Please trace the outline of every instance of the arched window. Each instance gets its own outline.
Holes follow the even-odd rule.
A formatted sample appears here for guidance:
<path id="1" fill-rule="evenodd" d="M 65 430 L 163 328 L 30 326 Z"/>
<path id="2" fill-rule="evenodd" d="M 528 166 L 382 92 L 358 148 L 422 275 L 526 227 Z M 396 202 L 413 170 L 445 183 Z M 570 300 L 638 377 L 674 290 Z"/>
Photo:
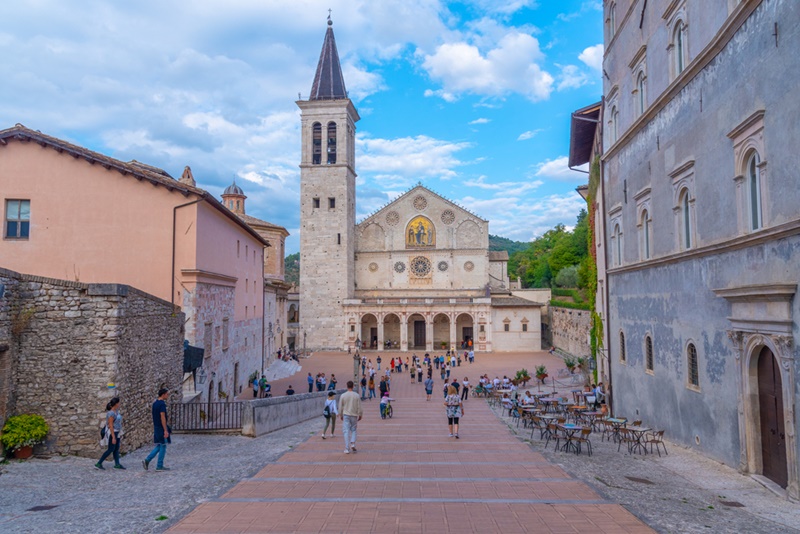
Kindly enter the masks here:
<path id="1" fill-rule="evenodd" d="M 613 251 L 612 249 L 613 258 L 612 263 L 616 266 L 621 266 L 622 262 L 621 230 L 619 225 L 615 225 L 613 236 Z"/>
<path id="2" fill-rule="evenodd" d="M 312 164 L 321 164 L 322 144 L 322 128 L 319 122 L 314 123 L 312 128 L 313 132 L 312 139 Z"/>
<path id="3" fill-rule="evenodd" d="M 674 63 L 675 75 L 676 77 L 685 69 L 685 38 L 684 31 L 685 27 L 682 21 L 679 20 L 674 26 L 673 35 L 673 43 Z"/>
<path id="4" fill-rule="evenodd" d="M 616 5 L 613 1 L 609 8 L 609 40 L 613 39 L 615 35 L 616 23 L 615 17 Z"/>
<path id="5" fill-rule="evenodd" d="M 642 259 L 645 260 L 650 259 L 651 255 L 651 222 L 648 210 L 643 210 L 641 223 L 642 239 Z"/>
<path id="6" fill-rule="evenodd" d="M 652 372 L 654 368 L 653 344 L 651 336 L 647 335 L 645 338 L 645 359 L 646 371 Z"/>
<path id="7" fill-rule="evenodd" d="M 639 115 L 643 114 L 646 108 L 646 97 L 645 93 L 646 89 L 646 79 L 644 73 L 640 72 L 637 78 L 637 110 Z"/>
<path id="8" fill-rule="evenodd" d="M 685 189 L 681 195 L 680 208 L 681 206 L 681 220 L 682 234 L 683 248 L 688 251 L 692 246 L 692 230 L 690 208 L 690 197 L 688 189 Z"/>
<path id="9" fill-rule="evenodd" d="M 748 160 L 747 167 L 747 187 L 750 225 L 750 229 L 754 231 L 762 228 L 761 190 L 760 157 L 757 151 L 753 151 Z"/>
<path id="10" fill-rule="evenodd" d="M 689 384 L 692 386 L 699 387 L 699 380 L 698 359 L 696 347 L 692 342 L 687 347 L 687 354 L 688 374 Z"/>
<path id="11" fill-rule="evenodd" d="M 619 337 L 620 360 L 622 362 L 626 362 L 626 356 L 625 337 L 623 332 L 619 332 Z"/>
<path id="12" fill-rule="evenodd" d="M 336 138 L 337 134 L 336 129 L 336 122 L 329 122 L 327 128 L 327 164 L 335 164 L 337 159 L 337 155 Z"/>
<path id="13" fill-rule="evenodd" d="M 618 111 L 615 105 L 611 110 L 610 117 L 610 135 L 612 143 L 616 142 L 618 137 Z"/>

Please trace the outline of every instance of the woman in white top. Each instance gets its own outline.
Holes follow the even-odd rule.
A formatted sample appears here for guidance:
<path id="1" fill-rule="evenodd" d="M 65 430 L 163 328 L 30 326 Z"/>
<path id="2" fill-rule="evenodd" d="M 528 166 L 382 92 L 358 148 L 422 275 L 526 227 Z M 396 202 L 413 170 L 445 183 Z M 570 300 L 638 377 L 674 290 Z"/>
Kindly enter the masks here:
<path id="1" fill-rule="evenodd" d="M 335 427 L 338 411 L 336 399 L 334 391 L 329 391 L 327 400 L 323 409 L 323 415 L 326 421 L 326 423 L 322 435 L 322 439 L 326 439 L 325 433 L 330 425 L 331 430 L 330 435 L 334 438 Z"/>
<path id="2" fill-rule="evenodd" d="M 469 387 L 469 382 L 468 377 L 464 377 L 462 381 L 462 385 L 461 396 L 462 401 L 468 399 Z"/>

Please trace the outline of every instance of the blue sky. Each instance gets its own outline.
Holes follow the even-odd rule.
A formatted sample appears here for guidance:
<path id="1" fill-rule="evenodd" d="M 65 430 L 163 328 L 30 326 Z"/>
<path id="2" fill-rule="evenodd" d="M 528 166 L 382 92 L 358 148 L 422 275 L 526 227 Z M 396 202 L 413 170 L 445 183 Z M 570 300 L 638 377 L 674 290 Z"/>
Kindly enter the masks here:
<path id="1" fill-rule="evenodd" d="M 135 159 L 164 168 L 177 178 L 189 164 L 199 185 L 218 195 L 235 177 L 248 196 L 247 213 L 286 227 L 292 234 L 287 243 L 287 254 L 299 249 L 299 178 L 300 138 L 297 93 L 308 96 L 326 27 L 327 9 L 333 9 L 334 29 L 348 90 L 363 119 L 357 124 L 357 216 L 359 220 L 419 182 L 489 220 L 491 234 L 528 241 L 560 222 L 571 226 L 584 201 L 573 191 L 587 176 L 566 169 L 570 112 L 601 99 L 602 5 L 601 0 L 466 0 L 459 2 L 430 0 L 228 0 L 108 2 L 104 0 L 35 0 L 0 3 L 0 77 L 0 129 L 19 123 L 123 160 Z"/>

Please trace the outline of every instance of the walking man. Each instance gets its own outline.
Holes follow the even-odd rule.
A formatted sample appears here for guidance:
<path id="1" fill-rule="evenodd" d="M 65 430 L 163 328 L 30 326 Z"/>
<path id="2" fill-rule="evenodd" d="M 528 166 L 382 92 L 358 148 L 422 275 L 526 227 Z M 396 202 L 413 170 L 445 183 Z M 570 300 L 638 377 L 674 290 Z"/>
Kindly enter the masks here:
<path id="1" fill-rule="evenodd" d="M 313 392 L 314 382 L 314 376 L 313 378 L 311 372 L 309 372 L 308 375 L 307 379 L 308 383 L 308 393 L 309 393 Z"/>
<path id="2" fill-rule="evenodd" d="M 167 410 L 166 401 L 169 395 L 169 390 L 166 388 L 161 388 L 158 392 L 158 396 L 152 406 L 152 415 L 154 427 L 154 439 L 155 447 L 143 461 L 143 466 L 145 470 L 149 470 L 149 465 L 153 458 L 158 455 L 156 471 L 168 471 L 169 469 L 163 465 L 167 448 L 167 444 L 171 442 L 169 428 L 167 421 Z"/>
<path id="3" fill-rule="evenodd" d="M 354 385 L 353 381 L 347 381 L 347 392 L 341 395 L 339 400 L 340 418 L 343 422 L 343 433 L 345 444 L 344 454 L 348 454 L 357 452 L 356 446 L 357 430 L 357 424 L 361 419 L 363 415 L 362 403 L 358 394 L 353 391 Z"/>

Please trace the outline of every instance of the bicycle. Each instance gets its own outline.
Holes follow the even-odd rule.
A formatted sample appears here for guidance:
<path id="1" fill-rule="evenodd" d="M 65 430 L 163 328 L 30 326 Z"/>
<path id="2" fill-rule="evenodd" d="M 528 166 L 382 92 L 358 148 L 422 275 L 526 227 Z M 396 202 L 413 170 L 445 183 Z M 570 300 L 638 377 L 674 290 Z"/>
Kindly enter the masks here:
<path id="1" fill-rule="evenodd" d="M 391 403 L 392 399 L 388 398 L 386 398 L 387 401 L 382 410 L 381 417 L 384 419 L 388 417 L 388 418 L 392 418 L 393 414 L 393 409 Z"/>

